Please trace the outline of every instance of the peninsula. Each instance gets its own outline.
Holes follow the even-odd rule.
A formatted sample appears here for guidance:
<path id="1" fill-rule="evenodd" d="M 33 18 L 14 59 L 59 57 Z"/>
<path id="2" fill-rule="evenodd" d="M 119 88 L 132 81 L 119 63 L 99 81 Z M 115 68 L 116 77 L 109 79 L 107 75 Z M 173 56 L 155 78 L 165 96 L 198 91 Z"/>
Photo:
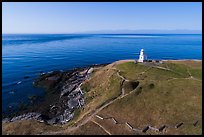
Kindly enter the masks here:
<path id="1" fill-rule="evenodd" d="M 24 111 L 17 116 L 10 118 L 6 118 L 2 120 L 2 124 L 3 134 L 61 134 L 65 135 L 70 134 L 106 135 L 123 134 L 137 135 L 144 134 L 202 134 L 202 60 L 162 60 L 162 62 L 136 62 L 133 60 L 121 60 L 109 64 L 95 65 L 84 68 L 80 68 L 65 72 L 57 71 L 41 75 L 34 83 L 35 86 L 44 87 L 47 92 L 47 100 L 36 107 Z"/>

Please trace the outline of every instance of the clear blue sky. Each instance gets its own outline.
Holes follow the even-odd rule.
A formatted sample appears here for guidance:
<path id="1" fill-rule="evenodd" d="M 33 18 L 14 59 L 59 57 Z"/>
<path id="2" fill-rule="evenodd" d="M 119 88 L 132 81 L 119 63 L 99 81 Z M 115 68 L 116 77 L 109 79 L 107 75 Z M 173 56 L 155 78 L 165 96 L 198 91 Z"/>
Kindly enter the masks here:
<path id="1" fill-rule="evenodd" d="M 81 32 L 85 31 L 106 30 L 115 30 L 126 29 L 130 30 L 145 29 L 157 29 L 164 30 L 179 29 L 198 30 L 202 30 L 202 2 L 185 2 L 187 3 L 179 2 L 153 2 L 155 3 L 147 2 L 126 2 L 106 2 L 79 2 L 64 2 L 54 3 L 56 2 L 44 3 L 30 2 L 26 3 L 18 2 L 19 3 L 11 2 L 2 2 L 2 33 L 68 33 Z"/>

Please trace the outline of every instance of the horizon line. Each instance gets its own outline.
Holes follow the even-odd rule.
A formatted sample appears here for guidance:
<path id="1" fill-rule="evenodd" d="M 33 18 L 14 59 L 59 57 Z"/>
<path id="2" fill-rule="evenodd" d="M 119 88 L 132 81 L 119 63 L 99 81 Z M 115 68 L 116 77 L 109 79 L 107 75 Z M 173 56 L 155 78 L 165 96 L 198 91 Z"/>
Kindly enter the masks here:
<path id="1" fill-rule="evenodd" d="M 142 34 L 202 34 L 202 32 L 200 33 L 2 33 L 2 35 L 12 35 L 27 34 L 90 34 L 91 35 L 104 34 L 104 35 L 109 34 L 109 35 L 112 34 L 119 34 L 117 35 L 122 34 L 133 34 L 131 35 L 139 34 L 137 35 Z"/>
<path id="2" fill-rule="evenodd" d="M 102 30 L 90 30 L 78 32 L 55 32 L 49 33 L 43 32 L 39 32 L 29 33 L 31 32 L 25 33 L 27 32 L 23 33 L 19 32 L 15 33 L 2 33 L 2 35 L 5 34 L 170 34 L 168 33 L 175 34 L 202 34 L 202 28 L 201 30 L 199 29 L 165 29 L 167 30 L 163 29 L 134 29 L 136 30 L 132 29 L 117 29 L 119 30 L 113 29 L 104 29 Z"/>

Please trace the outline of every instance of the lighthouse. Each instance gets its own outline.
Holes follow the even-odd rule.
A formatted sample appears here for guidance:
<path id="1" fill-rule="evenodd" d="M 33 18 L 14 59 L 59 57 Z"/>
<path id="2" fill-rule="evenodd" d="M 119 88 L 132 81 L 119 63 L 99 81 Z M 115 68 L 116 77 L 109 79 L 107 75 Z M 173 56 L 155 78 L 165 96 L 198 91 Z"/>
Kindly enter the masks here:
<path id="1" fill-rule="evenodd" d="M 143 62 L 144 60 L 144 51 L 145 50 L 141 49 L 139 57 L 138 62 Z"/>

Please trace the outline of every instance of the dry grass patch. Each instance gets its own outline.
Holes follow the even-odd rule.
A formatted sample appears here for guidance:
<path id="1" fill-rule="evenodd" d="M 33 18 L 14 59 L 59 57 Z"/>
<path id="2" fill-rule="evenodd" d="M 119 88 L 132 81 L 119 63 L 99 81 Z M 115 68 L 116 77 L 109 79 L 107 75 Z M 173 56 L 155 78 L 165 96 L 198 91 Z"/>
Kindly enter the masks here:
<path id="1" fill-rule="evenodd" d="M 74 135 L 108 135 L 103 129 L 96 124 L 91 121 L 89 121 L 89 122 L 82 126 L 78 129 L 67 134 Z M 64 134 L 66 134 L 65 132 Z"/>
<path id="2" fill-rule="evenodd" d="M 40 134 L 45 132 L 56 131 L 61 129 L 60 126 L 55 126 L 47 125 L 43 123 L 40 123 L 36 121 L 32 120 L 22 120 L 24 121 L 19 121 L 8 123 L 2 124 L 2 134 L 5 135 L 31 135 Z"/>
<path id="3" fill-rule="evenodd" d="M 94 120 L 106 129 L 113 135 L 133 135 L 138 133 L 134 132 L 128 128 L 125 124 L 114 124 L 112 120 L 111 119 L 107 119 L 103 120 L 96 118 L 94 118 Z M 120 122 L 122 122 L 121 120 Z"/>
<path id="4" fill-rule="evenodd" d="M 85 96 L 85 104 L 84 108 L 81 112 L 81 114 L 78 120 L 82 119 L 81 118 L 97 108 L 98 107 L 114 98 L 118 97 L 121 93 L 120 85 L 122 80 L 117 75 L 117 74 L 116 70 L 110 69 L 108 65 L 100 70 L 97 71 L 92 78 L 87 81 L 82 85 L 82 89 L 83 89 L 86 91 Z"/>

